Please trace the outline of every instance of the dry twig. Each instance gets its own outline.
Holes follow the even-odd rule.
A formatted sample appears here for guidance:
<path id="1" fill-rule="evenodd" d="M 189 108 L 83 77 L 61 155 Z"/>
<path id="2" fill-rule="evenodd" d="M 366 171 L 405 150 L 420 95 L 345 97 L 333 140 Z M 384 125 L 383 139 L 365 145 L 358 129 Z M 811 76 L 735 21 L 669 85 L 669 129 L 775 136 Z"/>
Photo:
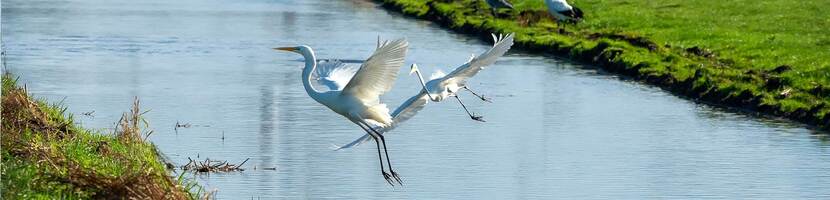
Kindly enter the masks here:
<path id="1" fill-rule="evenodd" d="M 189 162 L 185 165 L 180 168 L 187 171 L 193 171 L 202 173 L 209 172 L 223 172 L 240 171 L 244 171 L 244 169 L 240 167 L 245 164 L 250 158 L 245 159 L 244 161 L 239 164 L 230 164 L 226 161 L 211 160 L 207 158 L 203 161 L 198 161 L 192 160 L 189 156 L 188 158 Z"/>

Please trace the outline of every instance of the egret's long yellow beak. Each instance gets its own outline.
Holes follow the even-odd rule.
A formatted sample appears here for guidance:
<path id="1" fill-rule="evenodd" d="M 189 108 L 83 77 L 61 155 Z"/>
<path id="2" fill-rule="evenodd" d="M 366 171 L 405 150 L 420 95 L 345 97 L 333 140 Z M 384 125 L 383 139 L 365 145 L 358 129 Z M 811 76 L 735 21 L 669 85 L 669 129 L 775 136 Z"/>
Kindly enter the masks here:
<path id="1" fill-rule="evenodd" d="M 296 50 L 296 47 L 280 47 L 276 48 L 272 48 L 275 50 L 289 51 L 293 51 L 292 52 Z"/>

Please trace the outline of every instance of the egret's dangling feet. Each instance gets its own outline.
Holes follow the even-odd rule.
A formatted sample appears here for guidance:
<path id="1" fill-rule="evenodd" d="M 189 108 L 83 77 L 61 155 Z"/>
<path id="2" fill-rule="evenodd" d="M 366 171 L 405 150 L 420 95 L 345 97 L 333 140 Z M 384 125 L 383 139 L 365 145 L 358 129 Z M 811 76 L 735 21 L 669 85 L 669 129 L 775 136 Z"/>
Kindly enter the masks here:
<path id="1" fill-rule="evenodd" d="M 378 155 L 380 162 L 380 164 L 381 172 L 386 181 L 391 185 L 394 186 L 394 183 L 392 178 L 390 178 L 391 175 L 384 170 L 382 158 L 380 150 L 380 143 L 378 139 L 373 135 L 373 137 L 374 139 L 375 137 L 378 150 Z M 387 155 L 387 162 L 388 160 L 389 159 Z"/>
<path id="2" fill-rule="evenodd" d="M 483 120 L 483 116 L 477 115 L 474 114 L 469 111 L 463 103 L 458 96 L 459 95 L 453 95 L 458 101 L 462 106 L 462 107 L 470 117 L 471 119 L 482 122 L 486 122 L 487 121 Z"/>
<path id="3" fill-rule="evenodd" d="M 376 142 L 378 150 L 378 155 L 380 162 L 380 164 L 381 172 L 387 182 L 392 186 L 394 186 L 394 183 L 392 178 L 390 178 L 391 175 L 384 170 L 382 158 L 380 150 L 380 143 L 378 139 L 378 138 L 373 136 L 376 140 Z M 387 163 L 388 161 L 388 156 L 387 154 Z"/>
<path id="4" fill-rule="evenodd" d="M 402 181 L 399 176 L 396 172 L 390 170 L 391 175 L 398 183 L 398 184 L 402 186 Z"/>
<path id="5" fill-rule="evenodd" d="M 389 183 L 394 185 L 390 177 L 397 181 L 399 185 L 403 185 L 399 176 L 392 168 L 390 158 L 388 153 L 388 149 L 386 145 L 384 136 L 370 125 L 366 124 L 367 127 L 374 133 L 376 141 L 379 139 L 379 141 L 383 144 L 384 152 L 386 156 L 387 166 L 388 164 L 389 171 L 391 175 L 384 172 L 384 176 L 387 180 Z M 379 151 L 379 155 L 380 157 L 380 153 Z M 381 166 L 382 168 L 382 163 Z"/>
<path id="6" fill-rule="evenodd" d="M 388 183 L 392 186 L 394 187 L 395 186 L 394 181 L 395 181 L 389 173 L 386 173 L 385 171 L 383 172 L 382 173 L 384 177 L 387 182 Z"/>
<path id="7" fill-rule="evenodd" d="M 391 175 L 385 171 L 383 161 L 383 157 L 381 153 L 381 143 L 384 143 L 384 152 L 386 152 L 386 148 L 385 141 L 382 135 L 373 128 L 366 122 L 358 122 L 357 124 L 363 129 L 374 139 L 376 143 L 379 161 L 380 169 L 381 167 L 381 172 L 384 178 L 390 185 L 394 186 L 395 179 L 396 173 L 392 171 L 391 164 L 389 157 L 387 152 L 386 154 L 386 159 L 389 166 L 390 172 L 394 175 Z"/>
<path id="8" fill-rule="evenodd" d="M 491 99 L 487 98 L 482 95 L 480 95 L 476 93 L 471 90 L 466 86 L 463 87 L 463 88 L 471 93 L 475 96 L 482 100 L 483 101 L 490 103 L 492 103 Z"/>
<path id="9" fill-rule="evenodd" d="M 469 117 L 471 117 L 471 119 L 482 122 L 486 122 L 487 121 L 483 120 L 483 116 L 477 115 L 473 115 Z"/>

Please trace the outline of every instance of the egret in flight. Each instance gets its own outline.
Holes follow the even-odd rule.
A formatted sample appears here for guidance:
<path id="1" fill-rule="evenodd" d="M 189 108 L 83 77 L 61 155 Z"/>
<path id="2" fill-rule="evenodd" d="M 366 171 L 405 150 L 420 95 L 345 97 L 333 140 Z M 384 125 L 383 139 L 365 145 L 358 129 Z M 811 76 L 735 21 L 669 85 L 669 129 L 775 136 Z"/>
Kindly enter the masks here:
<path id="1" fill-rule="evenodd" d="M 549 13 L 554 17 L 558 24 L 561 22 L 572 23 L 576 23 L 583 19 L 583 13 L 581 9 L 572 6 L 568 4 L 566 0 L 545 0 L 545 3 L 548 8 Z M 563 32 L 561 25 L 559 31 Z"/>
<path id="2" fill-rule="evenodd" d="M 439 102 L 450 97 L 454 97 L 461 105 L 463 109 L 467 112 L 471 119 L 484 122 L 483 117 L 470 113 L 457 94 L 459 90 L 463 89 L 470 92 L 481 100 L 489 102 L 488 99 L 470 90 L 466 85 L 468 79 L 474 76 L 485 67 L 494 63 L 496 59 L 504 55 L 510 48 L 513 44 L 513 33 L 503 36 L 497 36 L 493 33 L 494 46 L 478 56 L 472 56 L 468 62 L 458 67 L 449 74 L 444 74 L 441 70 L 436 71 L 431 75 L 430 80 L 426 83 L 416 64 L 412 64 L 410 74 L 416 73 L 422 86 L 421 93 L 425 93 L 432 102 Z"/>
<path id="3" fill-rule="evenodd" d="M 305 60 L 305 66 L 302 72 L 301 80 L 306 91 L 312 99 L 325 106 L 356 124 L 373 137 L 377 145 L 380 164 L 382 174 L 388 183 L 393 185 L 393 179 L 401 185 L 401 180 L 397 173 L 393 171 L 383 135 L 376 129 L 393 126 L 393 118 L 385 104 L 380 103 L 379 96 L 390 90 L 393 86 L 400 68 L 403 64 L 407 51 L 408 43 L 404 38 L 389 42 L 380 42 L 374 53 L 356 70 L 342 67 L 338 67 L 342 62 L 318 62 L 311 47 L 307 46 L 285 47 L 273 48 L 277 50 L 288 51 L 301 54 Z M 318 65 L 322 68 L 331 70 L 325 80 L 318 77 L 314 81 L 327 87 L 329 91 L 319 91 L 313 86 L 312 79 Z M 386 157 L 389 173 L 384 170 L 381 152 L 381 143 Z"/>
<path id="4" fill-rule="evenodd" d="M 457 95 L 458 90 L 463 89 L 469 91 L 481 99 L 487 101 L 487 99 L 473 92 L 466 87 L 466 81 L 475 75 L 486 66 L 493 64 L 497 59 L 506 53 L 513 44 L 514 33 L 505 36 L 493 37 L 495 43 L 493 47 L 478 56 L 474 56 L 466 63 L 460 66 L 448 75 L 438 71 L 432 75 L 431 80 L 425 83 L 416 64 L 412 64 L 410 74 L 415 73 L 419 76 L 420 83 L 423 88 L 420 92 L 410 98 L 396 109 L 393 113 L 393 125 L 380 129 L 380 133 L 386 133 L 391 130 L 404 121 L 408 120 L 415 115 L 430 101 L 439 102 L 449 97 L 455 97 L 465 110 L 470 117 L 475 120 L 483 121 L 482 117 L 474 115 L 470 113 Z M 371 135 L 367 134 L 347 144 L 334 148 L 337 150 L 354 147 L 369 140 Z"/>

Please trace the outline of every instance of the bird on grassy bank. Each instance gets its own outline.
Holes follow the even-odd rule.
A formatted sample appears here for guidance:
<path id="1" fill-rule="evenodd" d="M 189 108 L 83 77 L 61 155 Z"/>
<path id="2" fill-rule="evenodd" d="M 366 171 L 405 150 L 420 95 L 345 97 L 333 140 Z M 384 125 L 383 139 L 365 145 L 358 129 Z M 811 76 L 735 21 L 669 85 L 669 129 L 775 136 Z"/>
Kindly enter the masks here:
<path id="1" fill-rule="evenodd" d="M 393 180 L 402 183 L 398 174 L 393 171 L 383 135 L 376 128 L 390 127 L 394 120 L 385 104 L 380 103 L 379 96 L 391 89 L 406 55 L 408 43 L 404 38 L 397 40 L 380 42 L 374 52 L 352 75 L 350 69 L 339 67 L 344 63 L 335 61 L 329 62 L 318 62 L 311 47 L 307 46 L 285 47 L 273 48 L 277 50 L 288 51 L 300 54 L 305 58 L 305 66 L 302 72 L 301 80 L 308 95 L 314 100 L 346 118 L 360 127 L 369 135 L 371 135 L 376 142 L 382 175 L 389 184 L 394 185 Z M 319 91 L 313 86 L 312 79 L 318 65 L 322 68 L 331 69 L 327 77 L 317 78 L 318 82 L 323 81 L 322 85 L 329 87 L 329 91 Z M 389 173 L 385 172 L 381 150 L 381 143 L 386 157 Z M 333 83 L 324 83 L 323 79 Z"/>
<path id="2" fill-rule="evenodd" d="M 493 16 L 497 18 L 499 17 L 497 11 L 497 9 L 502 8 L 507 8 L 512 10 L 513 9 L 513 5 L 506 0 L 485 0 L 488 5 L 490 6 Z"/>
<path id="3" fill-rule="evenodd" d="M 466 81 L 475 75 L 486 66 L 493 64 L 497 59 L 505 54 L 513 44 L 514 33 L 504 36 L 500 36 L 492 35 L 495 43 L 492 48 L 477 56 L 473 56 L 468 62 L 460 66 L 448 75 L 438 71 L 432 75 L 430 81 L 425 83 L 416 64 L 412 64 L 410 74 L 416 73 L 423 89 L 417 94 L 410 98 L 393 112 L 393 125 L 380 129 L 381 133 L 385 133 L 395 128 L 399 124 L 415 115 L 420 110 L 424 107 L 428 100 L 438 102 L 450 97 L 455 97 L 465 110 L 470 117 L 474 120 L 483 121 L 482 117 L 474 115 L 468 111 L 466 107 L 457 95 L 458 90 L 464 89 L 470 92 L 484 101 L 489 101 L 488 99 L 475 93 L 467 88 Z M 337 150 L 354 147 L 370 139 L 370 135 L 367 134 L 343 146 L 336 147 Z"/>
<path id="4" fill-rule="evenodd" d="M 561 22 L 570 23 L 575 24 L 583 19 L 583 13 L 581 9 L 572 6 L 568 4 L 566 0 L 545 0 L 545 3 L 548 8 L 548 11 L 555 19 L 559 28 L 560 34 L 563 30 Z"/>

